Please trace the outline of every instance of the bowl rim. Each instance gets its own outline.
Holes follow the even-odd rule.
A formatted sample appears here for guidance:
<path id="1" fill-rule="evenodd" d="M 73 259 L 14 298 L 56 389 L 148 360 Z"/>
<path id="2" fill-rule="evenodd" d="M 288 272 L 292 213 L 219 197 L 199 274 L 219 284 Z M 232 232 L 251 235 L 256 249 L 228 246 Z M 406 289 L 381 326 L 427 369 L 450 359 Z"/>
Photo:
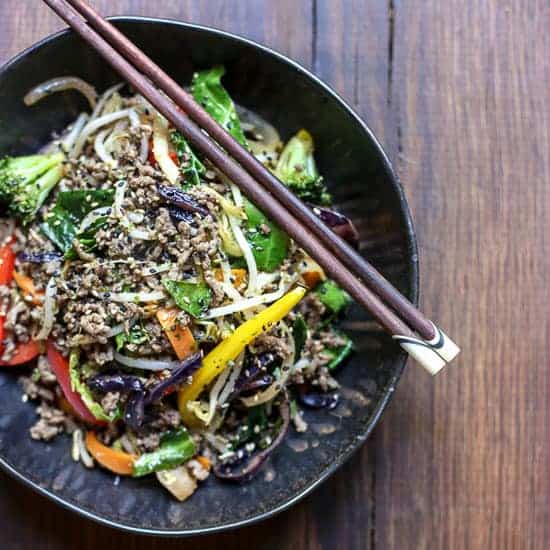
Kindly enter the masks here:
<path id="1" fill-rule="evenodd" d="M 58 495 L 28 478 L 0 456 L 0 468 L 11 476 L 36 492 L 48 498 L 62 507 L 103 525 L 129 533 L 165 537 L 186 537 L 224 532 L 257 523 L 272 517 L 289 508 L 311 493 L 336 472 L 367 440 L 393 396 L 395 387 L 402 375 L 407 362 L 407 355 L 403 352 L 396 360 L 397 368 L 377 406 L 373 411 L 368 425 L 352 446 L 340 455 L 315 481 L 295 495 L 277 506 L 246 519 L 208 527 L 188 529 L 159 529 L 139 527 L 112 520 L 82 508 Z M 366 134 L 377 152 L 396 194 L 402 214 L 407 242 L 407 249 L 410 256 L 409 279 L 411 301 L 417 306 L 419 295 L 419 271 L 418 248 L 415 230 L 403 187 L 387 154 L 369 126 L 341 96 L 309 70 L 287 56 L 258 42 L 234 33 L 209 26 L 168 18 L 120 15 L 108 17 L 109 21 L 127 23 L 169 24 L 215 35 L 249 46 L 286 64 L 310 80 L 341 107 Z M 28 55 L 44 46 L 64 36 L 75 33 L 69 28 L 65 28 L 43 38 L 16 55 L 0 66 L 0 77 L 20 62 Z"/>

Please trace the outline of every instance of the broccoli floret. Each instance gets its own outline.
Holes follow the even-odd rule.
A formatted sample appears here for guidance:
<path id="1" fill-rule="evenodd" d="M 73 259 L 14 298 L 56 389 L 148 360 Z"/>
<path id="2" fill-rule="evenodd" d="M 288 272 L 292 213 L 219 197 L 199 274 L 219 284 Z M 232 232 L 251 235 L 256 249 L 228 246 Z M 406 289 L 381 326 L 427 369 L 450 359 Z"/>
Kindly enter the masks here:
<path id="1" fill-rule="evenodd" d="M 24 224 L 29 223 L 42 205 L 51 191 L 63 176 L 63 168 L 62 163 L 65 156 L 61 153 L 46 155 L 37 155 L 18 157 L 8 157 L 0 160 L 0 201 L 7 205 L 9 213 L 15 217 L 20 219 Z"/>
<path id="2" fill-rule="evenodd" d="M 319 205 L 329 205 L 332 199 L 324 183 L 323 179 L 318 173 L 313 154 L 314 150 L 313 138 L 307 131 L 302 129 L 293 137 L 289 141 L 282 152 L 276 167 L 276 174 L 296 196 L 305 201 Z"/>

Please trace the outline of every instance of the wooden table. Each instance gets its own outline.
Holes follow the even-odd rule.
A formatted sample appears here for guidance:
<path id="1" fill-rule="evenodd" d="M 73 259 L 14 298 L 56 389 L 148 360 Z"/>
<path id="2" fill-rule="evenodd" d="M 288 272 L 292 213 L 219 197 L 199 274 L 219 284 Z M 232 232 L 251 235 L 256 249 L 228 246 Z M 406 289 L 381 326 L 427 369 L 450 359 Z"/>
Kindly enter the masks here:
<path id="1" fill-rule="evenodd" d="M 432 381 L 415 366 L 410 366 L 387 413 L 367 444 L 342 470 L 299 505 L 273 519 L 250 528 L 199 540 L 162 540 L 130 536 L 91 523 L 66 512 L 0 474 L 0 541 L 3 548 L 137 549 L 148 548 L 254 549 L 258 548 L 471 549 L 542 549 L 550 546 L 550 373 L 549 369 L 550 239 L 547 234 L 550 206 L 550 8 L 546 0 L 94 0 L 104 14 L 142 14 L 182 19 L 223 28 L 263 42 L 303 63 L 342 94 L 368 122 L 384 144 L 403 181 L 414 216 L 420 244 L 422 305 L 427 314 L 440 322 L 464 349 L 462 356 L 446 373 Z M 39 0 L 0 0 L 0 58 L 1 62 L 63 25 Z"/>

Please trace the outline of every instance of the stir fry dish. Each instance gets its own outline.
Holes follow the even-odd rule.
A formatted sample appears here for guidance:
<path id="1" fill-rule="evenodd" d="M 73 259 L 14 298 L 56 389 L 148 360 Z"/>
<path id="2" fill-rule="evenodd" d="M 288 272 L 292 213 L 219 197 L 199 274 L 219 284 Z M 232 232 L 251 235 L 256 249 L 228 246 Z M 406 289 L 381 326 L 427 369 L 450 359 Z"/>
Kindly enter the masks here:
<path id="1" fill-rule="evenodd" d="M 99 95 L 91 85 L 75 77 L 62 77 L 40 84 L 23 99 L 30 109 L 41 109 L 37 102 L 55 92 L 82 93 L 91 106 L 35 155 L 3 158 L 0 162 L 1 243 L 0 252 L 0 368 L 13 370 L 22 385 L 23 400 L 36 404 L 37 421 L 30 428 L 30 437 L 46 443 L 64 432 L 72 437 L 71 456 L 88 468 L 101 467 L 119 476 L 154 476 L 178 500 L 186 500 L 210 474 L 227 481 L 244 482 L 252 478 L 290 430 L 307 431 L 303 410 L 336 407 L 339 384 L 333 375 L 352 351 L 352 341 L 336 325 L 350 303 L 350 297 L 324 274 L 323 270 L 233 184 L 201 155 L 145 99 L 119 84 Z M 222 84 L 223 66 L 195 74 L 190 88 L 196 100 L 227 130 L 345 240 L 357 245 L 357 232 L 349 220 L 331 208 L 331 196 L 316 168 L 313 137 L 302 128 L 284 144 L 275 128 L 258 115 L 234 103 Z"/>

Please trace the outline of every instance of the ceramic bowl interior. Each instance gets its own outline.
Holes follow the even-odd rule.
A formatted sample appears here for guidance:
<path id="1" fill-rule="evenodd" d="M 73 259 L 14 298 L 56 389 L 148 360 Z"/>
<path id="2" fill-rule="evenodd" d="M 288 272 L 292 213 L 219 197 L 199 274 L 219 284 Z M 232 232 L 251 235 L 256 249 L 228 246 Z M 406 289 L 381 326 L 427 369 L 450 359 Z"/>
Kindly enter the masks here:
<path id="1" fill-rule="evenodd" d="M 213 476 L 186 503 L 176 503 L 154 479 L 119 479 L 98 468 L 90 471 L 71 461 L 69 437 L 59 437 L 52 444 L 37 443 L 28 438 L 28 430 L 36 418 L 32 404 L 23 402 L 14 371 L 0 371 L 0 463 L 8 472 L 67 507 L 104 523 L 137 532 L 180 535 L 220 530 L 261 519 L 287 507 L 314 488 L 348 458 L 365 440 L 382 412 L 404 367 L 404 356 L 387 336 L 374 329 L 368 315 L 355 306 L 345 322 L 356 345 L 356 353 L 337 376 L 343 387 L 343 404 L 335 412 L 305 412 L 310 429 L 305 435 L 290 434 L 288 441 L 278 449 L 262 472 L 249 485 L 220 484 Z M 279 129 L 285 139 L 304 126 L 315 138 L 319 169 L 329 183 L 336 202 L 354 221 L 361 235 L 361 249 L 402 292 L 415 302 L 418 288 L 416 245 L 410 217 L 402 191 L 387 159 L 372 133 L 328 87 L 290 60 L 252 42 L 219 31 L 171 21 L 117 17 L 117 25 L 178 81 L 187 84 L 195 70 L 223 63 L 228 71 L 224 81 L 235 100 L 261 114 Z M 56 94 L 27 109 L 21 100 L 27 90 L 40 82 L 59 75 L 78 75 L 102 90 L 119 80 L 106 63 L 71 32 L 62 32 L 37 44 L 6 65 L 0 73 L 0 155 L 34 152 L 87 106 L 77 93 Z M 306 450 L 296 452 L 297 445 Z"/>

